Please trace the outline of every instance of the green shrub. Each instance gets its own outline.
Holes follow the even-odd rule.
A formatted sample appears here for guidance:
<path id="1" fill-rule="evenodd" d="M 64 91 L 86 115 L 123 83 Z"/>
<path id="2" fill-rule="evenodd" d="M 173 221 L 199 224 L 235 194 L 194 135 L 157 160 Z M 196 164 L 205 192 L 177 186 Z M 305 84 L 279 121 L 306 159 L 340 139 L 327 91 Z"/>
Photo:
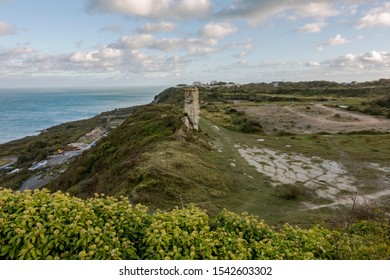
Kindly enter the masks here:
<path id="1" fill-rule="evenodd" d="M 147 249 L 144 256 L 147 259 L 196 259 L 200 260 L 205 259 L 248 259 L 250 256 L 247 242 L 242 238 L 219 227 L 214 230 L 211 230 L 209 217 L 205 212 L 191 205 L 189 208 L 181 210 L 176 209 L 168 213 L 164 213 L 158 212 L 153 216 L 151 226 L 147 231 L 144 239 Z"/>
<path id="2" fill-rule="evenodd" d="M 389 223 L 383 220 L 360 221 L 340 230 L 317 226 L 307 229 L 285 225 L 278 231 L 257 218 L 246 213 L 240 215 L 224 210 L 213 218 L 209 217 L 206 212 L 192 205 L 184 209 L 175 209 L 169 212 L 158 212 L 148 215 L 147 208 L 139 205 L 134 207 L 129 204 L 127 199 L 107 197 L 103 195 L 84 200 L 60 192 L 50 193 L 46 190 L 26 191 L 22 193 L 0 188 L 0 259 L 163 259 L 287 259 L 386 259 L 390 256 Z"/>
<path id="3" fill-rule="evenodd" d="M 137 245 L 149 218 L 144 207 L 133 207 L 124 199 L 120 200 L 104 196 L 86 200 L 79 199 L 60 192 L 50 194 L 47 190 L 18 192 L 13 193 L 9 190 L 0 190 L 0 205 L 2 209 L 0 213 L 0 259 L 139 259 L 137 252 Z"/>

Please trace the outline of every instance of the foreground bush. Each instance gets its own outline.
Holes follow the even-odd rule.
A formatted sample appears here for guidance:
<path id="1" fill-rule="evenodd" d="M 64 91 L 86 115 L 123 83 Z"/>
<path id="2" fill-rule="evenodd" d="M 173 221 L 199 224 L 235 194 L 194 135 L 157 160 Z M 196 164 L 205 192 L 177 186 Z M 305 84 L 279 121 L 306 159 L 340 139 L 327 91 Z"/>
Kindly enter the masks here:
<path id="1" fill-rule="evenodd" d="M 84 200 L 60 192 L 52 193 L 46 190 L 28 191 L 21 193 L 0 188 L 0 259 L 387 259 L 390 255 L 390 225 L 385 221 L 360 221 L 343 230 L 332 230 L 319 226 L 308 229 L 303 229 L 286 225 L 281 230 L 276 230 L 257 218 L 244 213 L 240 215 L 224 210 L 212 219 L 202 209 L 192 206 L 182 210 L 176 209 L 166 213 L 158 212 L 151 215 L 144 206 L 131 206 L 125 198 L 118 199 L 102 196 Z"/>

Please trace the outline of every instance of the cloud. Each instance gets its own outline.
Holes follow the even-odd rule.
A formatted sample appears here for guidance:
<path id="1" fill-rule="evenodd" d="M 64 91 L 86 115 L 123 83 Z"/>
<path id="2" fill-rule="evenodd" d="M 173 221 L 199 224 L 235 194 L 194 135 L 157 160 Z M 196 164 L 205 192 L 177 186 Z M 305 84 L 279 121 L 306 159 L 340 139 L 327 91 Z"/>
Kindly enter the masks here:
<path id="1" fill-rule="evenodd" d="M 327 65 L 331 68 L 346 69 L 354 69 L 379 70 L 388 69 L 390 66 L 390 53 L 384 51 L 380 52 L 376 51 L 372 51 L 361 55 L 347 54 L 343 56 L 337 58 L 333 60 L 330 60 L 325 63 Z"/>
<path id="2" fill-rule="evenodd" d="M 229 23 L 208 23 L 199 32 L 201 37 L 206 38 L 210 38 L 221 39 L 225 37 L 238 31 L 236 27 Z"/>
<path id="3" fill-rule="evenodd" d="M 309 1 L 295 1 L 298 2 L 303 2 L 299 4 L 298 4 L 294 7 L 293 8 L 295 14 L 299 17 L 319 17 L 319 18 L 335 16 L 339 14 L 338 10 L 337 10 L 331 2 L 333 1 L 319 1 L 315 2 Z"/>
<path id="4" fill-rule="evenodd" d="M 332 46 L 348 44 L 349 42 L 349 40 L 348 40 L 340 35 L 341 34 L 337 34 L 335 37 L 331 37 L 328 41 L 324 42 L 319 45 L 318 50 L 321 51 L 325 48 L 323 47 Z"/>
<path id="5" fill-rule="evenodd" d="M 97 72 L 115 71 L 121 68 L 122 60 L 124 55 L 124 51 L 107 47 L 102 48 L 97 50 L 87 51 L 80 51 L 72 53 L 68 55 L 67 59 L 71 64 L 71 68 L 79 68 L 90 71 Z"/>
<path id="6" fill-rule="evenodd" d="M 138 50 L 121 50 L 105 47 L 99 50 L 94 50 L 82 52 L 77 52 L 70 54 L 67 58 L 71 65 L 70 70 L 78 71 L 82 70 L 91 73 L 95 73 L 118 72 L 124 74 L 132 74 L 148 76 L 152 75 L 156 77 L 164 77 L 179 74 L 182 70 L 182 60 L 176 56 L 150 55 Z"/>
<path id="7" fill-rule="evenodd" d="M 370 10 L 367 15 L 360 19 L 356 26 L 359 29 L 367 27 L 379 26 L 383 26 L 390 27 L 390 2 L 386 3 L 385 3 L 383 7 L 375 8 Z"/>
<path id="8" fill-rule="evenodd" d="M 332 46 L 339 45 L 343 45 L 349 43 L 349 41 L 345 38 L 340 35 L 341 34 L 337 34 L 336 36 L 329 39 L 328 44 L 328 45 Z"/>
<path id="9" fill-rule="evenodd" d="M 253 44 L 251 40 L 248 40 L 243 46 L 244 49 L 240 51 L 240 53 L 235 57 L 242 58 L 249 54 L 251 51 L 253 47 Z"/>
<path id="10" fill-rule="evenodd" d="M 155 39 L 151 45 L 150 44 L 150 48 L 155 49 L 166 52 L 172 51 L 177 49 L 181 49 L 186 47 L 186 39 L 176 38 L 163 38 L 161 39 Z"/>
<path id="11" fill-rule="evenodd" d="M 57 55 L 43 54 L 38 52 L 34 49 L 28 46 L 22 46 L 24 47 L 4 48 L 0 49 L 0 72 L 4 75 L 8 75 L 24 73 L 30 73 L 42 71 L 46 71 L 46 69 L 54 69 L 52 65 L 56 63 L 54 62 L 63 60 L 64 56 L 62 55 Z"/>
<path id="12" fill-rule="evenodd" d="M 61 76 L 73 76 L 76 72 L 78 76 L 83 74 L 116 73 L 123 75 L 127 75 L 163 77 L 179 75 L 184 67 L 186 60 L 177 56 L 154 55 L 146 54 L 138 50 L 123 50 L 106 47 L 101 47 L 97 49 L 67 53 L 51 54 L 39 52 L 30 47 L 16 47 L 18 48 L 0 49 L 0 73 L 4 76 L 17 76 L 46 75 L 61 74 Z"/>
<path id="13" fill-rule="evenodd" d="M 172 22 L 163 21 L 159 23 L 148 23 L 145 25 L 144 25 L 137 29 L 137 32 L 140 33 L 148 33 L 167 32 L 173 32 L 177 26 Z"/>
<path id="14" fill-rule="evenodd" d="M 110 45 L 111 48 L 125 49 L 129 49 L 134 50 L 148 47 L 154 42 L 155 38 L 150 34 L 135 34 L 137 35 L 122 36 L 118 42 Z"/>
<path id="15" fill-rule="evenodd" d="M 316 61 L 310 61 L 306 63 L 305 66 L 312 67 L 320 67 L 321 65 L 321 63 Z"/>
<path id="16" fill-rule="evenodd" d="M 211 13 L 212 4 L 211 0 L 160 0 L 158 1 L 152 0 L 88 0 L 87 10 L 92 11 L 96 11 L 108 13 L 117 13 L 129 16 L 152 17 L 150 18 L 170 19 L 174 18 L 178 19 L 203 18 Z"/>
<path id="17" fill-rule="evenodd" d="M 15 34 L 16 32 L 16 28 L 6 23 L 7 22 L 0 21 L 0 36 L 4 35 L 8 35 Z"/>
<path id="18" fill-rule="evenodd" d="M 309 23 L 305 25 L 298 29 L 298 32 L 309 33 L 317 33 L 321 31 L 327 24 L 324 22 L 317 22 L 313 23 Z"/>
<path id="19" fill-rule="evenodd" d="M 106 26 L 100 29 L 100 32 L 108 32 L 117 33 L 121 33 L 123 29 L 122 28 L 121 26 L 117 25 L 109 25 L 107 26 Z"/>
<path id="20" fill-rule="evenodd" d="M 119 49 L 142 50 L 140 49 L 156 50 L 164 52 L 169 52 L 173 51 L 180 52 L 184 52 L 189 56 L 196 56 L 208 54 L 221 50 L 218 46 L 220 40 L 229 35 L 238 31 L 238 29 L 229 23 L 206 23 L 193 37 L 181 38 L 177 37 L 163 38 L 157 38 L 153 35 L 149 33 L 142 33 L 141 31 L 159 30 L 163 25 L 165 27 L 169 25 L 165 24 L 151 25 L 145 25 L 139 33 L 134 35 L 123 36 L 116 42 L 108 46 L 110 47 Z"/>
<path id="21" fill-rule="evenodd" d="M 154 37 L 150 34 L 142 34 L 140 35 L 128 36 L 124 36 L 116 43 L 109 45 L 113 48 L 123 49 L 138 50 L 143 49 L 156 50 L 164 52 L 177 51 L 182 51 L 186 52 L 190 56 L 206 54 L 218 50 L 214 47 L 219 43 L 216 39 L 208 38 L 161 38 L 159 39 Z"/>
<path id="22" fill-rule="evenodd" d="M 250 25 L 258 24 L 268 19 L 269 17 L 278 15 L 294 19 L 298 17 L 301 18 L 305 18 L 312 17 L 320 19 L 332 16 L 338 15 L 339 11 L 336 4 L 340 1 L 332 0 L 323 0 L 319 1 L 305 0 L 299 0 L 291 1 L 287 0 L 277 1 L 271 1 L 261 0 L 257 1 L 249 0 L 235 0 L 228 8 L 220 10 L 217 15 L 221 17 L 246 19 Z"/>

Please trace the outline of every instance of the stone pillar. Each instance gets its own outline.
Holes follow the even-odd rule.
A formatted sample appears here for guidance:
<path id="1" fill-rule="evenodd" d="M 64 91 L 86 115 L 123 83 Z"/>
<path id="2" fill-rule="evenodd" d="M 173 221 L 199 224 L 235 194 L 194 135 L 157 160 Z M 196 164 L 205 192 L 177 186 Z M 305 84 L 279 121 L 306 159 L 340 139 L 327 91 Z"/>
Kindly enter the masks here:
<path id="1" fill-rule="evenodd" d="M 187 132 L 191 130 L 198 130 L 199 120 L 200 109 L 199 102 L 199 93 L 198 88 L 185 88 L 184 91 L 184 113 L 185 115 L 182 120 L 187 129 Z"/>

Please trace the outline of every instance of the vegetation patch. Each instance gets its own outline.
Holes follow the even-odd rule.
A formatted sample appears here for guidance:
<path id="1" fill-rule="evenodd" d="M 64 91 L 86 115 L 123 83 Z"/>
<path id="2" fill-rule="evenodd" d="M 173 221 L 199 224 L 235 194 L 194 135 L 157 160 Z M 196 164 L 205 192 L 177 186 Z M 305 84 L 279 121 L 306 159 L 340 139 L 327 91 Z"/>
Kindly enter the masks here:
<path id="1" fill-rule="evenodd" d="M 313 196 L 315 195 L 314 191 L 307 188 L 300 184 L 296 183 L 297 184 L 291 184 L 293 185 L 287 184 L 279 185 L 275 186 L 275 188 L 277 196 L 283 199 L 288 200 L 296 200 L 309 199 Z"/>
<path id="2" fill-rule="evenodd" d="M 13 260 L 43 259 L 98 260 L 121 259 L 126 260 L 139 259 L 162 260 L 177 259 L 208 260 L 217 259 L 221 260 L 292 259 L 387 259 L 390 255 L 390 242 L 388 236 L 390 226 L 387 220 L 357 221 L 343 228 L 330 229 L 323 226 L 317 226 L 304 229 L 286 224 L 279 229 L 272 228 L 263 221 L 246 213 L 237 214 L 224 210 L 212 218 L 204 211 L 191 205 L 183 209 L 176 208 L 168 212 L 158 211 L 150 215 L 145 207 L 138 205 L 134 207 L 123 197 L 114 199 L 103 195 L 84 200 L 60 192 L 52 193 L 46 190 L 20 193 L 5 189 L 0 189 L 0 259 Z"/>

